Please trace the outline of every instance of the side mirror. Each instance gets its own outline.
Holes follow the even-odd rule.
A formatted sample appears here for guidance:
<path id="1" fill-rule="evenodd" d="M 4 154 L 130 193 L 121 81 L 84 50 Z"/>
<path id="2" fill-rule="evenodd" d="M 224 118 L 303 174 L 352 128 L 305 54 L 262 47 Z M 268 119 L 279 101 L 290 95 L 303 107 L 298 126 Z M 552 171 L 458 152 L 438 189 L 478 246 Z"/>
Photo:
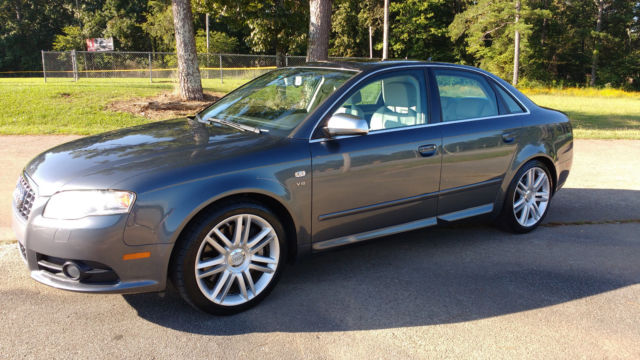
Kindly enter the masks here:
<path id="1" fill-rule="evenodd" d="M 325 133 L 328 137 L 333 137 L 343 135 L 368 135 L 369 127 L 365 120 L 357 116 L 344 113 L 333 114 L 327 122 L 325 127 L 323 129 Z"/>

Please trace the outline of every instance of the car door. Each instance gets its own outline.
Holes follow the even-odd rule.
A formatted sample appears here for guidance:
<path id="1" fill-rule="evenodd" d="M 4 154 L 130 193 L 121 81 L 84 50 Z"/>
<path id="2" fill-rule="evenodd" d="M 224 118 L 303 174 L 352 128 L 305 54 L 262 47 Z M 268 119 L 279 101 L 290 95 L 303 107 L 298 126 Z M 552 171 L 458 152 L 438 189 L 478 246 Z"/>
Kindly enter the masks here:
<path id="1" fill-rule="evenodd" d="M 518 105 L 511 112 L 505 102 L 495 91 L 499 85 L 481 73 L 448 68 L 435 68 L 431 71 L 440 101 L 443 142 L 441 180 L 438 207 L 438 217 L 443 220 L 455 220 L 492 211 L 498 190 L 515 153 L 522 119 L 518 115 L 525 112 Z"/>
<path id="2" fill-rule="evenodd" d="M 334 113 L 347 113 L 364 118 L 371 128 L 367 135 L 337 137 L 332 139 L 321 135 L 310 142 L 312 161 L 312 223 L 314 247 L 323 242 L 328 247 L 342 243 L 365 239 L 367 235 L 362 233 L 376 230 L 378 235 L 392 232 L 402 226 L 420 227 L 435 223 L 440 173 L 440 150 L 441 136 L 439 127 L 429 127 L 427 92 L 424 69 L 390 72 L 365 80 L 351 90 L 325 117 L 324 122 Z M 372 105 L 377 105 L 372 112 Z"/>

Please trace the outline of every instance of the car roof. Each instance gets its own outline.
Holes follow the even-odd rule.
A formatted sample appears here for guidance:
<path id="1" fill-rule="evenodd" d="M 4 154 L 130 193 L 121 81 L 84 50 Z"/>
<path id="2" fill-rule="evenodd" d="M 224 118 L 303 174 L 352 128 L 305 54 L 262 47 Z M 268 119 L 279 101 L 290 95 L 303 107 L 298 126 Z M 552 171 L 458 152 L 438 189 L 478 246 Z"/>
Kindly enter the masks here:
<path id="1" fill-rule="evenodd" d="M 432 65 L 447 66 L 465 69 L 482 70 L 474 67 L 463 65 L 450 63 L 409 60 L 390 60 L 385 61 L 373 61 L 369 62 L 365 61 L 361 62 L 349 61 L 328 61 L 310 62 L 300 66 L 295 67 L 308 67 L 334 69 L 354 70 L 361 72 L 367 72 L 382 69 L 391 69 L 395 67 L 401 67 L 409 65 L 425 65 L 427 66 Z"/>

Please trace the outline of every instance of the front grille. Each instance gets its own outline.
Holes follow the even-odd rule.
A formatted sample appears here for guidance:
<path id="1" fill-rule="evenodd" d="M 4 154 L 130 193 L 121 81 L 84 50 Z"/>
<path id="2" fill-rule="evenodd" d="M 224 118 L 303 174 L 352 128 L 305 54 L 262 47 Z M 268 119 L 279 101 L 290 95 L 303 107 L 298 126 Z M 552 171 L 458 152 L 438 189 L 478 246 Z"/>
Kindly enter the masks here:
<path id="1" fill-rule="evenodd" d="M 32 209 L 33 204 L 35 200 L 35 193 L 27 180 L 21 174 L 17 185 L 18 189 L 22 195 L 22 199 L 18 199 L 19 203 L 16 203 L 16 207 L 19 213 L 24 219 L 28 219 Z"/>

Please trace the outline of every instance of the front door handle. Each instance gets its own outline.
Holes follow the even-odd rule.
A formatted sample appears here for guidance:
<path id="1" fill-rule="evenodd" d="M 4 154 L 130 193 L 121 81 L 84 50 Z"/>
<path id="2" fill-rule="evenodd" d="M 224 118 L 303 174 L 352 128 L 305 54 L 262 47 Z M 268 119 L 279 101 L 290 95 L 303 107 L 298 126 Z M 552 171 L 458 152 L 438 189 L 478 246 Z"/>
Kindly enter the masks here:
<path id="1" fill-rule="evenodd" d="M 513 133 L 507 132 L 502 134 L 502 138 L 505 143 L 512 143 L 515 139 L 515 137 Z"/>
<path id="2" fill-rule="evenodd" d="M 435 154 L 437 149 L 437 145 L 435 144 L 430 144 L 428 145 L 423 145 L 418 148 L 419 153 L 424 157 L 428 157 L 433 155 Z"/>

